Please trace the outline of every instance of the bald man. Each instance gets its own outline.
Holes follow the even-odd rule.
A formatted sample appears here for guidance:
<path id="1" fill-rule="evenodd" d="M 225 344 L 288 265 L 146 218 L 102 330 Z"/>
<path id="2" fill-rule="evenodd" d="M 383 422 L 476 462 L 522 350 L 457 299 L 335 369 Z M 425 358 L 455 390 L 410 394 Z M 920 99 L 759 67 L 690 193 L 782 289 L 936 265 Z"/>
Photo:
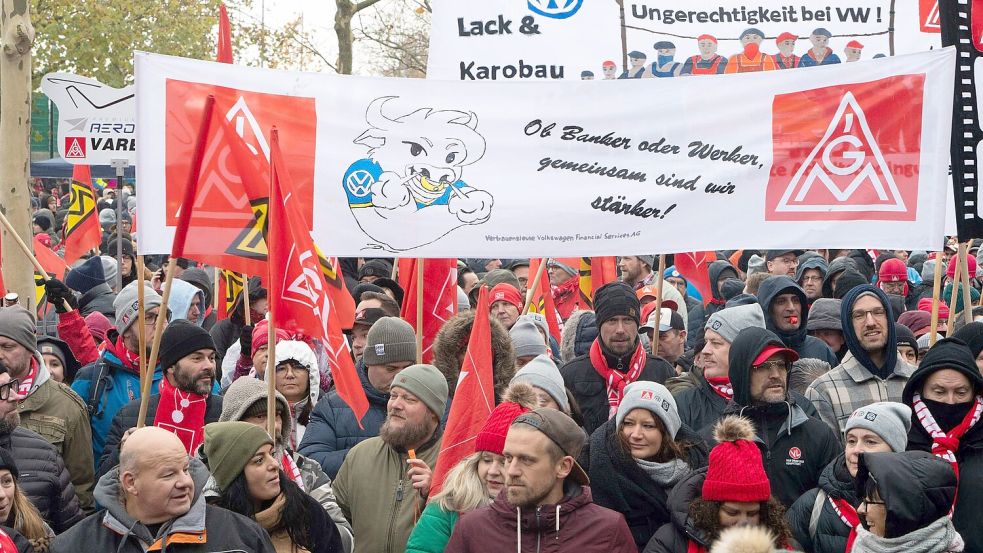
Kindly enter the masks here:
<path id="1" fill-rule="evenodd" d="M 206 504 L 201 492 L 209 476 L 208 471 L 200 461 L 188 457 L 181 441 L 175 434 L 161 428 L 149 426 L 133 431 L 121 448 L 119 465 L 101 478 L 95 489 L 95 497 L 104 510 L 91 515 L 55 539 L 51 544 L 50 553 L 77 551 L 83 542 L 88 550 L 142 553 L 146 550 L 163 548 L 172 553 L 196 551 L 241 551 L 253 553 L 275 553 L 267 532 L 250 518 Z"/>

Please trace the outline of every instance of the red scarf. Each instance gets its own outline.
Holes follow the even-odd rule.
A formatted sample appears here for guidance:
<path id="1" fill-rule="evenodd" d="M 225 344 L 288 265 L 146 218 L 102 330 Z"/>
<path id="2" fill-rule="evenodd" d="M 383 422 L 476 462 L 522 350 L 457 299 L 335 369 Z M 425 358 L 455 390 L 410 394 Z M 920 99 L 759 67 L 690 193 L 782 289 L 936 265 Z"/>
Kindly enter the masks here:
<path id="1" fill-rule="evenodd" d="M 734 392 L 729 377 L 710 377 L 706 379 L 713 391 L 719 396 L 728 401 L 733 399 Z"/>
<path id="2" fill-rule="evenodd" d="M 839 516 L 842 522 L 850 528 L 846 544 L 845 553 L 849 553 L 857 536 L 857 528 L 860 524 L 860 520 L 856 509 L 848 502 L 841 498 L 834 498 L 830 497 L 829 501 L 837 515 Z"/>
<path id="3" fill-rule="evenodd" d="M 627 370 L 623 372 L 608 366 L 600 344 L 600 337 L 592 343 L 590 351 L 590 359 L 595 370 L 605 382 L 607 391 L 609 406 L 609 418 L 614 417 L 620 404 L 624 389 L 629 384 L 638 380 L 646 363 L 646 352 L 639 341 L 635 351 L 632 355 Z"/>
<path id="4" fill-rule="evenodd" d="M 983 410 L 983 396 L 977 395 L 973 406 L 966 415 L 961 423 L 947 433 L 942 430 L 922 400 L 920 394 L 916 393 L 913 397 L 913 405 L 915 413 L 922 427 L 934 439 L 930 450 L 933 454 L 949 462 L 953 468 L 958 482 L 960 474 L 956 453 L 958 451 L 961 438 L 979 421 Z M 953 502 L 953 510 L 956 503 L 956 495 Z"/>
<path id="5" fill-rule="evenodd" d="M 290 454 L 285 450 L 281 457 L 281 469 L 286 473 L 288 477 L 296 483 L 302 490 L 306 491 L 301 473 L 296 463 Z"/>
<path id="6" fill-rule="evenodd" d="M 28 374 L 21 378 L 18 387 L 18 394 L 24 396 L 28 395 L 37 375 L 39 366 L 36 358 L 32 357 L 30 367 Z"/>
<path id="7" fill-rule="evenodd" d="M 707 553 L 707 549 L 693 540 L 688 540 L 687 553 Z"/>
<path id="8" fill-rule="evenodd" d="M 172 386 L 167 378 L 163 378 L 159 385 L 160 398 L 153 425 L 170 431 L 177 435 L 184 445 L 189 455 L 193 455 L 198 446 L 202 443 L 204 420 L 207 407 L 207 395 L 198 395 L 192 392 L 184 392 Z"/>
<path id="9" fill-rule="evenodd" d="M 107 351 L 117 357 L 120 361 L 123 367 L 133 373 L 139 375 L 139 358 L 138 353 L 132 352 L 126 348 L 123 342 L 123 337 L 119 336 L 115 343 L 109 341 L 105 341 Z"/>

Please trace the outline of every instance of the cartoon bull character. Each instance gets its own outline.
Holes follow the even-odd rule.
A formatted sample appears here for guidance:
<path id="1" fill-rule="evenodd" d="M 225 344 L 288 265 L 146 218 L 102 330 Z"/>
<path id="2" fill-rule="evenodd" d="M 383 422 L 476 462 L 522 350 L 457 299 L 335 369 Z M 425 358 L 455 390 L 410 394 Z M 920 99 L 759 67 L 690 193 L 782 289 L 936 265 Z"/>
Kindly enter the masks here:
<path id="1" fill-rule="evenodd" d="M 374 99 L 367 108 L 366 119 L 369 126 L 353 143 L 368 147 L 368 156 L 353 163 L 346 172 L 343 183 L 351 210 L 361 229 L 382 248 L 404 251 L 434 242 L 459 227 L 484 223 L 490 218 L 493 198 L 488 192 L 471 187 L 462 180 L 463 169 L 481 159 L 486 149 L 485 138 L 477 132 L 477 116 L 470 112 L 424 108 L 393 118 L 382 113 L 383 106 L 397 97 L 388 96 Z"/>

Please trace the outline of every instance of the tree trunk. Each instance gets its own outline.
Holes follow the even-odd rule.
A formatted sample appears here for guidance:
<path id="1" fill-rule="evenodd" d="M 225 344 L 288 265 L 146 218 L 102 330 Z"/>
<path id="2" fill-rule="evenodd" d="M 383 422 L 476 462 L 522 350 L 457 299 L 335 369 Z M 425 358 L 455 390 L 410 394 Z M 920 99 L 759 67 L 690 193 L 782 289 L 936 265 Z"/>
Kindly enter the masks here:
<path id="1" fill-rule="evenodd" d="M 0 0 L 0 106 L 0 204 L 0 208 L 17 232 L 28 244 L 32 243 L 29 182 L 30 182 L 29 148 L 31 105 L 31 50 L 34 40 L 34 30 L 30 21 L 29 0 Z M 0 230 L 2 245 L 2 268 L 6 288 L 20 295 L 20 303 L 31 311 L 35 309 L 35 291 L 32 265 L 5 230 Z"/>
<path id="2" fill-rule="evenodd" d="M 341 74 L 351 74 L 353 61 L 353 44 L 354 40 L 351 23 L 357 6 L 350 0 L 336 0 L 335 29 L 338 41 L 338 46 L 339 50 L 337 64 L 337 71 Z"/>

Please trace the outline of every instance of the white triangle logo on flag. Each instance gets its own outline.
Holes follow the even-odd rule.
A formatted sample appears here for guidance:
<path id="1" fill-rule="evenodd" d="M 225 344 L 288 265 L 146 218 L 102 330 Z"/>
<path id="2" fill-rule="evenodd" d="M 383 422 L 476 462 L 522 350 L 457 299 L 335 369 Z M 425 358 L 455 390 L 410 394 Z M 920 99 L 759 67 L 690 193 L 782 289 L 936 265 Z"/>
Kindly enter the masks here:
<path id="1" fill-rule="evenodd" d="M 903 212 L 907 209 L 888 165 L 871 131 L 864 113 L 852 93 L 846 92 L 824 135 L 794 175 L 776 207 L 776 212 L 803 212 L 832 211 L 847 212 L 862 211 Z M 848 149 L 837 154 L 847 166 L 836 165 L 832 160 L 835 151 L 845 145 Z"/>
<path id="2" fill-rule="evenodd" d="M 926 28 L 937 29 L 941 29 L 939 4 L 937 0 L 930 10 L 923 25 Z"/>
<path id="3" fill-rule="evenodd" d="M 76 159 L 85 158 L 86 156 L 80 144 L 80 140 L 84 139 L 80 137 L 70 138 L 70 145 L 66 152 L 64 157 L 71 159 L 75 158 Z"/>

